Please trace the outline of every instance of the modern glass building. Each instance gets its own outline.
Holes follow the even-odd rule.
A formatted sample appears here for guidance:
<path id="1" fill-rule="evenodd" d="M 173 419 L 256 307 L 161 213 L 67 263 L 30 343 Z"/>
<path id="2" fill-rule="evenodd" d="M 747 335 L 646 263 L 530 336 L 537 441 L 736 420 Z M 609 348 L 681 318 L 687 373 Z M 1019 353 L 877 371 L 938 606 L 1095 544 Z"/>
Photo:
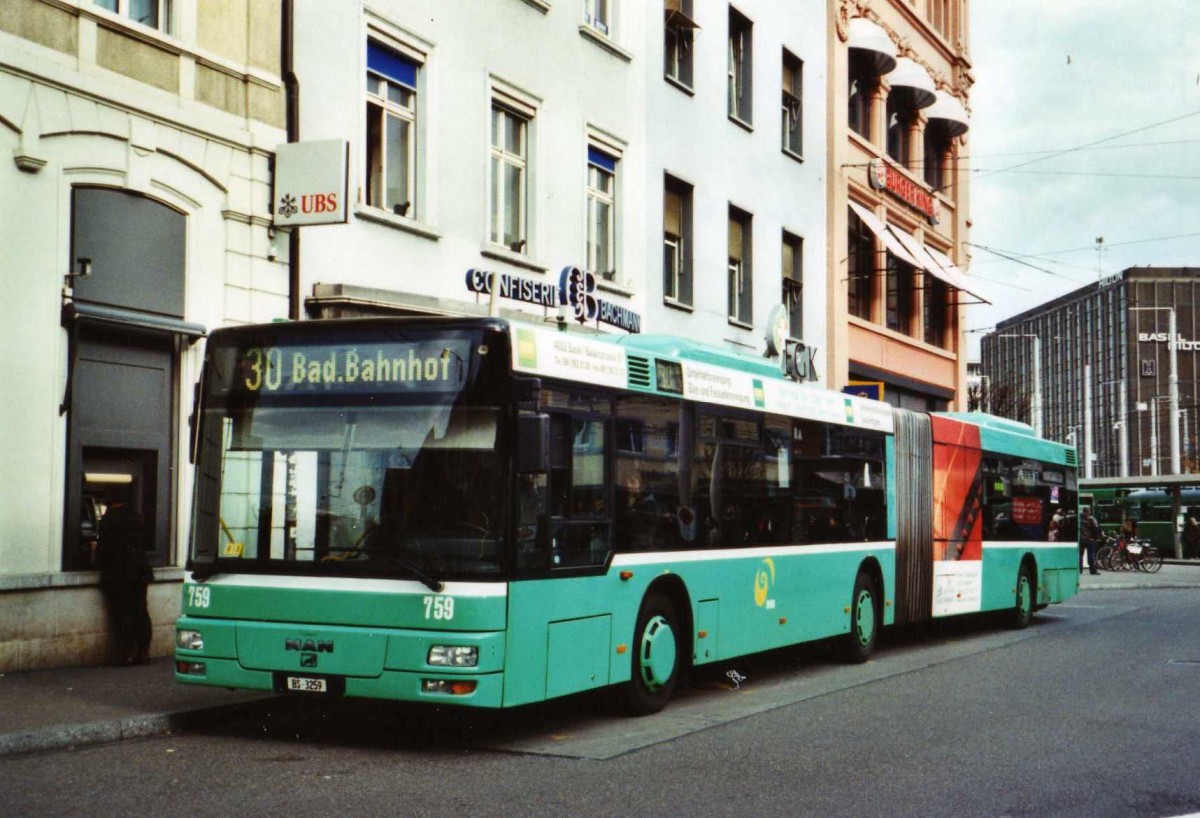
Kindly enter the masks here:
<path id="1" fill-rule="evenodd" d="M 1144 476 L 1200 472 L 1196 440 L 1200 427 L 1200 385 L 1197 370 L 1200 342 L 1196 305 L 1200 289 L 1200 268 L 1130 268 L 1003 321 L 981 341 L 983 410 L 1031 423 L 1046 438 L 1076 443 L 1084 475 L 1093 477 Z"/>

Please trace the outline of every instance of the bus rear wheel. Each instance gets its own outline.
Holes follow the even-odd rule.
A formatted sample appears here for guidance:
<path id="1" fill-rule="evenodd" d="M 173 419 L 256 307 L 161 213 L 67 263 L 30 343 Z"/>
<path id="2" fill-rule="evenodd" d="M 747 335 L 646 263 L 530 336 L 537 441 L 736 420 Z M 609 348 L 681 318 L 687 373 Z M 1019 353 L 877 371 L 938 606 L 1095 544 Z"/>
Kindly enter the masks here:
<path id="1" fill-rule="evenodd" d="M 1010 626 L 1014 629 L 1024 629 L 1032 622 L 1034 611 L 1034 603 L 1035 589 L 1032 571 L 1028 563 L 1023 563 L 1018 572 L 1016 585 L 1014 606 L 1010 615 Z"/>
<path id="2" fill-rule="evenodd" d="M 842 638 L 840 645 L 840 653 L 843 660 L 854 664 L 866 662 L 874 652 L 879 636 L 879 601 L 875 583 L 867 573 L 859 573 L 856 579 L 850 610 L 851 617 L 849 634 Z"/>
<path id="3" fill-rule="evenodd" d="M 660 593 L 652 592 L 643 601 L 635 626 L 632 655 L 632 677 L 624 690 L 626 709 L 633 715 L 641 716 L 659 712 L 673 695 L 680 672 L 679 636 L 675 608 L 669 598 Z"/>

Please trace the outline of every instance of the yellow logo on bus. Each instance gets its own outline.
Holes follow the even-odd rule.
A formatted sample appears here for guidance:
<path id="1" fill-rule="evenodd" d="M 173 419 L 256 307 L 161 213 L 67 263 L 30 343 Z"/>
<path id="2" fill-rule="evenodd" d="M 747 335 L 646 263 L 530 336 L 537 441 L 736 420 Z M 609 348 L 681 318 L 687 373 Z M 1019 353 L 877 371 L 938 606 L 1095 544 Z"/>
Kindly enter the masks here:
<path id="1" fill-rule="evenodd" d="M 772 558 L 766 558 L 762 561 L 766 567 L 758 569 L 755 576 L 754 591 L 755 604 L 759 607 L 767 606 L 770 587 L 775 582 L 775 567 Z"/>

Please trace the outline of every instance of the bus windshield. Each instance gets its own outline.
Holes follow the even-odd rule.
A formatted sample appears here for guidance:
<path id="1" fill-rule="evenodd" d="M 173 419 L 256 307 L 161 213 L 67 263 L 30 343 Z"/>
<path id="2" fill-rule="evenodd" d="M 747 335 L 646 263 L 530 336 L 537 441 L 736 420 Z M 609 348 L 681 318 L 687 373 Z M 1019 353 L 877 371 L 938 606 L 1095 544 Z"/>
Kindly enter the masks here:
<path id="1" fill-rule="evenodd" d="M 193 560 L 201 574 L 212 571 L 289 571 L 310 574 L 412 577 L 433 586 L 445 578 L 499 574 L 505 510 L 500 406 L 478 350 L 487 348 L 479 339 L 441 336 L 436 339 L 389 340 L 385 343 L 237 345 L 211 352 L 201 438 Z"/>

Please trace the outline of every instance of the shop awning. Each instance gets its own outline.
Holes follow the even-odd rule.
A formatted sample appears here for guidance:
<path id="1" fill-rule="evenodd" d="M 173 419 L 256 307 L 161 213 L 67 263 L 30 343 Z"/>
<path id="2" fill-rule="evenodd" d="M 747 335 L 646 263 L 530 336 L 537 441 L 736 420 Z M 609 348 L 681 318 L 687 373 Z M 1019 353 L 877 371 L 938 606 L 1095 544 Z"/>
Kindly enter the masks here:
<path id="1" fill-rule="evenodd" d="M 928 73 L 920 64 L 909 58 L 898 58 L 895 69 L 888 74 L 888 81 L 894 93 L 898 91 L 908 96 L 912 109 L 923 109 L 934 104 L 936 97 L 936 86 Z"/>
<path id="2" fill-rule="evenodd" d="M 965 109 L 959 100 L 953 96 L 939 89 L 935 92 L 936 98 L 932 105 L 927 108 L 925 114 L 929 120 L 942 120 L 947 130 L 951 136 L 958 136 L 966 133 L 969 127 L 969 117 Z"/>
<path id="3" fill-rule="evenodd" d="M 857 17 L 848 21 L 848 47 L 859 51 L 868 56 L 870 65 L 874 74 L 879 75 L 888 73 L 896 67 L 896 46 L 883 28 L 869 20 Z"/>
<path id="4" fill-rule="evenodd" d="M 924 270 L 950 286 L 978 300 L 978 303 L 992 303 L 969 289 L 967 276 L 960 270 L 943 254 L 923 244 L 906 231 L 892 225 L 886 228 L 899 240 L 914 258 L 918 259 L 916 266 Z"/>
<path id="5" fill-rule="evenodd" d="M 974 292 L 968 289 L 969 277 L 946 256 L 934 248 L 926 245 L 925 249 L 941 267 L 947 278 L 942 279 L 949 284 L 970 295 L 982 302 L 990 304 L 991 302 Z"/>
<path id="6" fill-rule="evenodd" d="M 184 321 L 177 318 L 132 310 L 77 301 L 67 301 L 62 307 L 62 321 L 64 326 L 80 322 L 113 326 L 136 332 L 179 335 L 190 344 L 206 336 L 207 330 L 204 325 Z"/>
<path id="7" fill-rule="evenodd" d="M 851 209 L 863 222 L 884 244 L 888 251 L 905 262 L 915 267 L 923 267 L 922 263 L 908 251 L 904 245 L 890 232 L 885 224 L 867 209 L 851 201 L 849 205 Z"/>

